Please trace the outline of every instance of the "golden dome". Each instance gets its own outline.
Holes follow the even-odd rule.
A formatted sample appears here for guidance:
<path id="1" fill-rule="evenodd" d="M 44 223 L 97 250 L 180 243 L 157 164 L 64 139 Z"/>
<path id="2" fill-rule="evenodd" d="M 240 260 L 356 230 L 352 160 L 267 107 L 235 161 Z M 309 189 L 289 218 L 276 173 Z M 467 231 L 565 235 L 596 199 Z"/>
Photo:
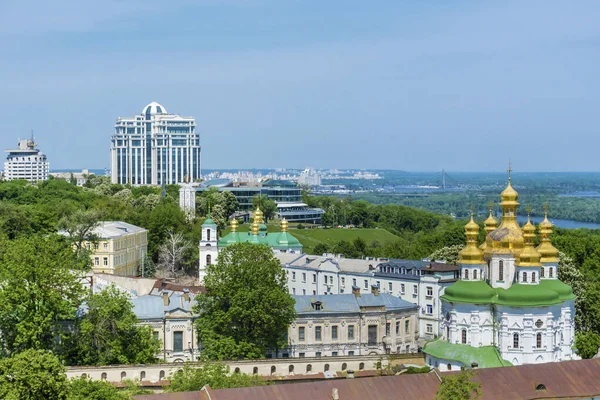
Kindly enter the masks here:
<path id="1" fill-rule="evenodd" d="M 524 244 L 523 234 L 516 220 L 516 210 L 519 204 L 517 201 L 518 197 L 518 193 L 511 187 L 510 172 L 512 171 L 509 163 L 508 174 L 509 172 L 507 188 L 501 194 L 502 219 L 499 227 L 488 233 L 486 240 L 486 245 L 485 254 L 509 254 L 518 255 L 523 248 Z"/>
<path id="2" fill-rule="evenodd" d="M 254 220 L 258 222 L 259 224 L 263 222 L 263 215 L 264 215 L 262 211 L 257 207 L 256 211 L 254 213 Z"/>
<path id="3" fill-rule="evenodd" d="M 496 229 L 497 225 L 497 221 L 493 216 L 493 201 L 490 201 L 489 206 L 489 216 L 484 222 L 486 236 L 494 230 Z M 487 246 L 487 244 L 485 240 L 484 241 L 479 247 L 481 250 L 485 251 Z"/>
<path id="4" fill-rule="evenodd" d="M 288 230 L 288 222 L 284 217 L 281 222 L 281 231 L 283 232 L 287 232 Z"/>
<path id="5" fill-rule="evenodd" d="M 535 228 L 530 220 L 529 214 L 530 210 L 528 210 L 528 220 L 526 224 L 522 227 L 524 242 L 524 247 L 518 256 L 515 265 L 520 267 L 524 267 L 541 266 L 540 260 L 541 254 L 535 249 L 533 245 L 533 241 L 535 237 Z"/>
<path id="6" fill-rule="evenodd" d="M 260 225 L 256 218 L 255 219 L 251 226 L 252 234 L 254 235 L 258 235 L 259 231 Z"/>
<path id="7" fill-rule="evenodd" d="M 237 231 L 238 223 L 237 219 L 233 218 L 230 223 L 230 230 L 231 232 L 235 232 Z"/>
<path id="8" fill-rule="evenodd" d="M 462 264 L 483 264 L 484 260 L 483 258 L 484 254 L 477 246 L 477 239 L 479 231 L 479 225 L 474 221 L 472 213 L 470 220 L 465 226 L 465 232 L 467 239 L 465 248 L 459 252 L 459 258 L 458 262 Z"/>
<path id="9" fill-rule="evenodd" d="M 552 245 L 550 237 L 552 233 L 553 224 L 549 221 L 547 217 L 548 213 L 548 208 L 545 204 L 545 218 L 539 225 L 539 230 L 541 238 L 541 244 L 535 249 L 541 254 L 541 263 L 557 263 L 558 261 L 559 251 Z"/>

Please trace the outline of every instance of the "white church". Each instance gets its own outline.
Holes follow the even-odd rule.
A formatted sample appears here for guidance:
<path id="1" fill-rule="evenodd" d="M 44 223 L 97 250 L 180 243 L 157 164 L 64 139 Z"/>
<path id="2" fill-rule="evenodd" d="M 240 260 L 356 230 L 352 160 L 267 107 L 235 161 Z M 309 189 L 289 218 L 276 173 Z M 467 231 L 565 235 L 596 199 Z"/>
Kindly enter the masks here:
<path id="1" fill-rule="evenodd" d="M 485 243 L 478 247 L 479 227 L 472 218 L 465 228 L 467 240 L 466 246 L 459 254 L 460 280 L 447 288 L 441 298 L 444 317 L 442 337 L 426 344 L 422 351 L 426 353 L 427 363 L 444 371 L 475 367 L 482 368 L 509 365 L 520 365 L 578 359 L 574 352 L 574 298 L 572 288 L 558 280 L 558 251 L 552 244 L 550 238 L 553 226 L 546 217 L 539 225 L 540 245 L 534 248 L 535 228 L 529 220 L 521 228 L 517 222 L 518 194 L 511 185 L 509 168 L 508 185 L 501 195 L 502 220 L 498 228 L 491 212 L 485 224 L 487 234 Z"/>

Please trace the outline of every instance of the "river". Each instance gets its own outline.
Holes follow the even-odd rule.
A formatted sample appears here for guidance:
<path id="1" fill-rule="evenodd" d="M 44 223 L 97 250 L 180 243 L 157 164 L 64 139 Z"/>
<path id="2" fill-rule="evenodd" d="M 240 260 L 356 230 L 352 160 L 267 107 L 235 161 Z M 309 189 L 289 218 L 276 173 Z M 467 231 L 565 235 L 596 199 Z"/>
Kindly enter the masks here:
<path id="1" fill-rule="evenodd" d="M 570 220 L 560 219 L 552 219 L 548 219 L 556 226 L 560 228 L 573 229 L 581 228 L 596 229 L 600 229 L 600 224 Z M 541 217 L 531 217 L 532 222 L 536 225 L 540 223 L 544 219 Z M 520 224 L 524 224 L 527 220 L 527 216 L 518 216 L 517 219 Z"/>

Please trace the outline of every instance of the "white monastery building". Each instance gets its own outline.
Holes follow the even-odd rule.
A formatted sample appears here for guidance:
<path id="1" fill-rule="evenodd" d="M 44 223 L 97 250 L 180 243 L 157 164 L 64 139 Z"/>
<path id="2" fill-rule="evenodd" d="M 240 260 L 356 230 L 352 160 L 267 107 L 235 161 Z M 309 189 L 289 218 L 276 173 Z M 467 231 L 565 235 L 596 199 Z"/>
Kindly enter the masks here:
<path id="1" fill-rule="evenodd" d="M 200 154 L 200 136 L 196 132 L 196 123 L 194 117 L 183 117 L 176 114 L 169 114 L 165 108 L 156 102 L 152 102 L 143 109 L 141 114 L 128 118 L 118 118 L 115 127 L 115 131 L 111 139 L 111 182 L 120 184 L 147 185 L 177 184 L 185 182 L 193 182 L 201 177 Z"/>
<path id="2" fill-rule="evenodd" d="M 501 194 L 502 221 L 498 228 L 491 212 L 485 223 L 487 234 L 485 243 L 478 247 L 477 242 L 479 227 L 472 218 L 466 226 L 467 246 L 459 253 L 460 280 L 447 288 L 441 298 L 444 317 L 442 337 L 426 345 L 423 350 L 427 355 L 427 363 L 442 370 L 456 370 L 476 364 L 480 367 L 542 363 L 577 359 L 573 349 L 574 339 L 574 298 L 572 288 L 558 280 L 558 251 L 551 242 L 552 225 L 546 217 L 539 226 L 540 246 L 534 247 L 535 229 L 530 220 L 521 228 L 517 223 L 518 194 L 511 185 L 509 168 L 508 186 Z"/>
<path id="3" fill-rule="evenodd" d="M 8 154 L 7 159 L 4 165 L 4 179 L 11 180 L 24 179 L 33 182 L 48 180 L 49 176 L 49 163 L 46 156 L 41 151 L 36 148 L 36 144 L 33 137 L 31 139 L 21 140 L 18 141 L 18 148 L 6 150 Z"/>

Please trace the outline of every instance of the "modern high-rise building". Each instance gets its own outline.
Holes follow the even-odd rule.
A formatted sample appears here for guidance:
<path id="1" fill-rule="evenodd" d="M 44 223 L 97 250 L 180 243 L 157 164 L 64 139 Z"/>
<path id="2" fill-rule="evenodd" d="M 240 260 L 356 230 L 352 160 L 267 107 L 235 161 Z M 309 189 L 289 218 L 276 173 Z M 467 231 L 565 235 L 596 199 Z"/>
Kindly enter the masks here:
<path id="1" fill-rule="evenodd" d="M 31 139 L 19 140 L 17 149 L 10 149 L 5 151 L 8 153 L 7 160 L 4 165 L 4 179 L 9 180 L 24 179 L 32 182 L 48 180 L 49 176 L 49 163 L 46 156 L 38 149 L 36 149 L 36 144 L 32 135 Z"/>
<path id="2" fill-rule="evenodd" d="M 140 115 L 129 118 L 118 118 L 115 127 L 115 132 L 111 139 L 111 183 L 139 185 L 151 185 L 176 184 L 186 182 L 193 182 L 200 178 L 201 171 L 200 160 L 200 136 L 196 132 L 196 125 L 194 117 L 183 117 L 176 114 L 169 114 L 165 108 L 156 102 L 152 102 L 145 107 Z"/>

